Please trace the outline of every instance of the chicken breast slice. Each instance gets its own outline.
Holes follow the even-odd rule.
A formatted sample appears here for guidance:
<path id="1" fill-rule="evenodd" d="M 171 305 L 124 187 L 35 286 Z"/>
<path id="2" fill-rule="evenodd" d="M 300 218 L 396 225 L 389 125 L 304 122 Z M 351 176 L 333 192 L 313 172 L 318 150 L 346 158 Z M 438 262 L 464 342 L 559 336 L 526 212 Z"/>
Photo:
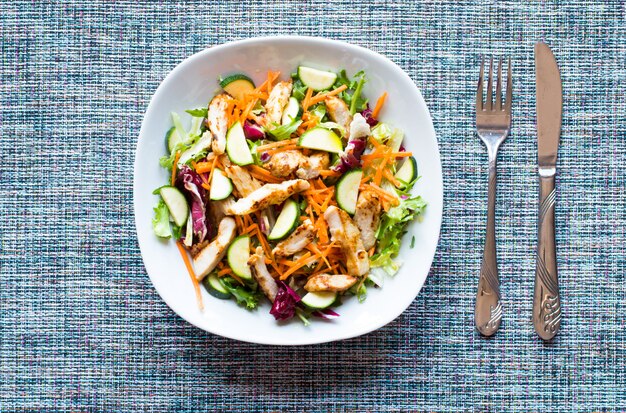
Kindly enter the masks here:
<path id="1" fill-rule="evenodd" d="M 242 197 L 245 197 L 251 194 L 255 191 L 262 187 L 262 185 L 259 181 L 252 177 L 248 171 L 241 167 L 237 165 L 232 164 L 227 167 L 226 166 L 224 171 L 226 175 L 232 182 L 239 195 Z"/>
<path id="2" fill-rule="evenodd" d="M 232 206 L 235 202 L 234 197 L 230 196 L 223 200 L 214 201 L 210 201 L 209 205 L 211 218 L 212 218 L 214 223 L 220 223 L 225 216 L 229 215 L 229 211 Z"/>
<path id="3" fill-rule="evenodd" d="M 277 83 L 272 89 L 265 104 L 266 114 L 265 120 L 267 127 L 273 123 L 280 125 L 284 107 L 287 105 L 292 89 L 292 81 L 283 81 Z"/>
<path id="4" fill-rule="evenodd" d="M 228 117 L 227 110 L 229 103 L 234 99 L 226 94 L 221 94 L 214 97 L 211 101 L 208 108 L 207 121 L 209 129 L 213 135 L 212 146 L 213 153 L 222 154 L 225 152 L 226 142 L 226 135 L 228 127 Z"/>
<path id="5" fill-rule="evenodd" d="M 297 150 L 288 150 L 274 154 L 264 166 L 275 176 L 282 178 L 288 177 L 290 175 L 299 168 L 302 163 L 308 163 L 307 157 L 303 155 L 301 151 Z"/>
<path id="6" fill-rule="evenodd" d="M 330 162 L 330 158 L 328 152 L 317 152 L 306 158 L 306 162 L 301 162 L 298 169 L 296 171 L 296 176 L 301 179 L 313 179 L 319 176 L 321 170 L 328 169 Z"/>
<path id="7" fill-rule="evenodd" d="M 354 221 L 359 229 L 361 238 L 365 249 L 368 250 L 374 246 L 376 242 L 375 234 L 379 224 L 382 208 L 380 200 L 377 194 L 373 191 L 369 190 L 361 191 L 358 197 L 356 207 L 356 212 L 354 216 Z"/>
<path id="8" fill-rule="evenodd" d="M 272 252 L 275 257 L 285 257 L 293 255 L 304 248 L 315 239 L 314 227 L 311 221 L 307 219 L 290 234 L 288 238 L 278 243 Z"/>
<path id="9" fill-rule="evenodd" d="M 366 274 L 369 270 L 369 257 L 367 252 L 364 247 L 359 230 L 350 217 L 346 212 L 334 206 L 329 206 L 324 214 L 324 218 L 328 225 L 332 240 L 339 244 L 346 259 L 346 265 L 349 275 L 358 276 Z"/>
<path id="10" fill-rule="evenodd" d="M 235 237 L 236 229 L 235 219 L 226 216 L 219 224 L 217 237 L 199 252 L 198 255 L 193 258 L 193 264 L 196 278 L 200 281 L 215 268 L 225 255 L 227 248 Z"/>
<path id="11" fill-rule="evenodd" d="M 249 258 L 248 263 L 252 268 L 252 272 L 261 289 L 271 302 L 273 303 L 276 297 L 278 291 L 278 287 L 275 281 L 267 269 L 265 262 L 265 256 L 262 247 L 257 247 L 255 253 Z"/>
<path id="12" fill-rule="evenodd" d="M 358 278 L 350 275 L 340 274 L 321 274 L 310 277 L 304 287 L 304 289 L 310 292 L 330 292 L 328 291 L 340 292 L 345 291 L 357 283 Z"/>
<path id="13" fill-rule="evenodd" d="M 327 108 L 330 118 L 335 122 L 340 125 L 345 129 L 346 133 L 345 139 L 347 140 L 350 136 L 349 137 L 350 130 L 350 126 L 352 119 L 352 115 L 350 114 L 350 110 L 346 103 L 340 98 L 336 96 L 330 96 L 325 99 L 325 104 Z"/>
<path id="14" fill-rule="evenodd" d="M 234 215 L 242 215 L 249 214 L 256 211 L 262 210 L 272 205 L 279 204 L 283 202 L 288 198 L 295 194 L 309 189 L 310 185 L 307 181 L 299 179 L 285 181 L 279 184 L 266 184 L 245 197 L 240 199 L 230 208 L 229 212 Z"/>

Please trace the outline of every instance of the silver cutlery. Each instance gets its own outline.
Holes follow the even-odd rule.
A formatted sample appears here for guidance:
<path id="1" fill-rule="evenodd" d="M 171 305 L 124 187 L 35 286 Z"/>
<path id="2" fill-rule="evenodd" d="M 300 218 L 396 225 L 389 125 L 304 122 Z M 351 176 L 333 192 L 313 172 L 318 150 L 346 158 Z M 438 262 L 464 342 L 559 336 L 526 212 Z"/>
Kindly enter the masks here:
<path id="1" fill-rule="evenodd" d="M 559 292 L 556 260 L 554 211 L 556 196 L 555 182 L 557 154 L 560 137 L 562 106 L 562 88 L 559 70 L 553 54 L 547 45 L 540 42 L 535 45 L 536 97 L 538 157 L 538 165 L 540 196 L 538 223 L 538 238 L 533 310 L 533 324 L 538 335 L 545 340 L 553 338 L 559 330 L 561 321 L 561 306 Z"/>
<path id="2" fill-rule="evenodd" d="M 475 324 L 478 331 L 485 336 L 491 336 L 498 330 L 502 317 L 502 311 L 499 276 L 497 267 L 495 229 L 496 171 L 496 162 L 498 149 L 510 132 L 512 95 L 512 82 L 511 63 L 509 58 L 507 76 L 506 95 L 504 106 L 502 100 L 502 60 L 499 61 L 495 97 L 493 95 L 493 74 L 494 62 L 491 58 L 487 87 L 487 96 L 483 104 L 483 94 L 484 60 L 481 65 L 476 98 L 476 126 L 478 135 L 487 148 L 489 162 L 488 207 L 486 235 L 475 306 Z"/>

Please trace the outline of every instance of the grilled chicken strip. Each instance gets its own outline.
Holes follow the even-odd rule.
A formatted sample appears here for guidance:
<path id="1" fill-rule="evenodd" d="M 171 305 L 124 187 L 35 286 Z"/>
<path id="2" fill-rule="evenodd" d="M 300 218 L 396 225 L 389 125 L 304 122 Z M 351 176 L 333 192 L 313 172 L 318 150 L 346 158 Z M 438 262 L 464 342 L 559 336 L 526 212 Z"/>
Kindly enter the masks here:
<path id="1" fill-rule="evenodd" d="M 350 125 L 352 118 L 349 108 L 345 102 L 338 97 L 334 96 L 330 96 L 325 99 L 325 104 L 327 108 L 329 116 L 332 120 L 340 125 L 345 129 L 346 133 L 345 139 L 347 140 L 350 136 L 349 137 L 350 129 Z"/>
<path id="2" fill-rule="evenodd" d="M 354 285 L 359 279 L 351 275 L 337 274 L 320 274 L 309 278 L 304 287 L 304 289 L 310 292 L 325 292 L 329 291 L 340 292 L 345 291 Z"/>
<path id="3" fill-rule="evenodd" d="M 330 162 L 330 158 L 328 152 L 317 152 L 306 158 L 306 162 L 301 162 L 298 169 L 295 171 L 297 177 L 301 179 L 313 179 L 319 176 L 321 170 L 328 169 Z"/>
<path id="4" fill-rule="evenodd" d="M 234 186 L 238 193 L 241 197 L 245 197 L 262 187 L 261 183 L 249 174 L 249 172 L 243 168 L 237 165 L 232 164 L 227 167 L 226 166 L 224 171 L 228 178 L 230 178 Z"/>
<path id="5" fill-rule="evenodd" d="M 288 238 L 278 243 L 272 252 L 275 257 L 285 257 L 293 255 L 304 248 L 315 239 L 314 227 L 311 221 L 307 219 L 290 234 Z"/>
<path id="6" fill-rule="evenodd" d="M 265 104 L 267 125 L 271 125 L 273 123 L 280 125 L 284 107 L 287 105 L 292 89 L 292 81 L 283 81 L 276 84 L 272 89 Z"/>
<path id="7" fill-rule="evenodd" d="M 300 150 L 286 150 L 288 151 L 279 152 L 273 155 L 270 160 L 264 166 L 274 175 L 283 178 L 290 176 L 295 172 L 296 176 L 301 179 L 313 179 L 319 176 L 320 170 L 327 169 L 331 160 L 327 152 L 318 152 L 314 153 L 310 156 L 305 156 Z"/>
<path id="8" fill-rule="evenodd" d="M 338 242 L 346 259 L 346 264 L 349 275 L 358 276 L 366 274 L 369 270 L 369 257 L 361 239 L 360 231 L 346 212 L 334 206 L 329 206 L 324 214 L 324 216 L 329 228 L 332 240 Z"/>
<path id="9" fill-rule="evenodd" d="M 278 289 L 276 282 L 268 271 L 265 262 L 265 256 L 262 247 L 257 247 L 255 253 L 249 258 L 248 263 L 252 268 L 253 275 L 264 293 L 272 303 L 274 302 Z"/>
<path id="10" fill-rule="evenodd" d="M 375 234 L 379 224 L 382 209 L 380 200 L 377 194 L 371 190 L 364 190 L 366 191 L 361 191 L 358 197 L 356 207 L 356 212 L 354 216 L 354 221 L 359 229 L 361 238 L 365 249 L 368 250 L 374 246 L 376 242 Z"/>
<path id="11" fill-rule="evenodd" d="M 226 94 L 221 94 L 214 97 L 210 103 L 208 109 L 207 121 L 209 129 L 213 135 L 212 148 L 213 152 L 217 154 L 223 154 L 226 146 L 226 134 L 228 127 L 228 118 L 227 110 L 228 104 L 234 99 Z"/>
<path id="12" fill-rule="evenodd" d="M 307 181 L 298 179 L 281 182 L 280 184 L 266 184 L 245 197 L 240 199 L 230 208 L 229 213 L 236 215 L 242 215 L 249 214 L 253 212 L 265 209 L 271 205 L 280 204 L 292 195 L 309 189 L 310 185 Z"/>
<path id="13" fill-rule="evenodd" d="M 223 218 L 229 214 L 229 210 L 235 202 L 234 197 L 230 196 L 223 200 L 215 201 L 211 201 L 209 204 L 211 217 L 215 223 L 221 222 Z"/>
<path id="14" fill-rule="evenodd" d="M 200 251 L 198 255 L 193 258 L 193 264 L 196 276 L 199 281 L 201 280 L 215 268 L 225 255 L 227 248 L 235 237 L 236 229 L 235 219 L 226 216 L 219 224 L 217 237 L 210 243 Z"/>
<path id="15" fill-rule="evenodd" d="M 301 151 L 297 150 L 289 150 L 275 153 L 264 166 L 275 176 L 282 178 L 288 177 L 290 175 L 299 168 L 302 163 L 308 163 L 307 157 L 303 155 Z"/>

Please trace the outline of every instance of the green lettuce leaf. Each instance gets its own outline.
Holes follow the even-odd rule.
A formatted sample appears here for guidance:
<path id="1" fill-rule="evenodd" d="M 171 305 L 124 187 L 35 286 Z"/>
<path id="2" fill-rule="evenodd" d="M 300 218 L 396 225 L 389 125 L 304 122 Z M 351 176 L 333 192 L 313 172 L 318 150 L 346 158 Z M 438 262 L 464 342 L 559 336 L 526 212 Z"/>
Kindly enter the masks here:
<path id="1" fill-rule="evenodd" d="M 301 120 L 293 120 L 291 123 L 284 125 L 276 127 L 272 130 L 268 130 L 267 133 L 271 135 L 275 140 L 279 141 L 289 139 L 292 133 L 296 131 L 302 122 Z"/>
<path id="2" fill-rule="evenodd" d="M 169 211 L 166 205 L 162 199 L 158 203 L 154 208 L 154 217 L 152 220 L 153 229 L 156 235 L 163 238 L 171 238 L 171 232 L 169 218 Z"/>
<path id="3" fill-rule="evenodd" d="M 222 283 L 227 290 L 234 296 L 238 304 L 245 305 L 247 309 L 253 309 L 257 307 L 260 297 L 260 292 L 251 290 L 250 288 L 240 285 L 236 280 L 231 277 L 226 276 L 221 278 Z"/>
<path id="4" fill-rule="evenodd" d="M 194 117 L 202 118 L 206 118 L 208 114 L 208 108 L 206 107 L 202 107 L 204 108 L 191 109 L 184 111 Z"/>
<path id="5" fill-rule="evenodd" d="M 372 267 L 381 267 L 390 275 L 395 275 L 399 269 L 401 264 L 396 258 L 400 249 L 402 236 L 406 233 L 406 228 L 410 222 L 423 213 L 427 205 L 421 197 L 419 196 L 402 200 L 398 206 L 392 208 L 382 216 L 380 224 L 376 232 L 376 237 L 378 241 L 376 253 L 370 259 L 370 263 Z"/>

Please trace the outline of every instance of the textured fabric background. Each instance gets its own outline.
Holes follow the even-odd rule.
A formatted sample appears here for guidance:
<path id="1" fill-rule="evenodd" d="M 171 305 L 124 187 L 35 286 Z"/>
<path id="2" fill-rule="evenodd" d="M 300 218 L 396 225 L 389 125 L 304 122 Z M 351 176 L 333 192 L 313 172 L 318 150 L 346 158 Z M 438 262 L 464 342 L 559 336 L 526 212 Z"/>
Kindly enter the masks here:
<path id="1" fill-rule="evenodd" d="M 176 412 L 207 411 L 544 411 L 626 411 L 625 234 L 626 102 L 626 42 L 625 9 L 622 1 L 354 1 L 319 0 L 302 2 L 88 2 L 1 2 L 0 25 L 2 36 L 0 147 L 0 412 L 29 411 Z M 263 347 L 231 341 L 200 331 L 176 316 L 158 297 L 145 272 L 135 237 L 131 194 L 134 151 L 143 113 L 158 84 L 179 61 L 202 49 L 236 39 L 273 34 L 314 35 L 346 40 L 382 53 L 405 69 L 422 91 L 430 107 L 440 144 L 446 191 L 441 239 L 430 276 L 419 296 L 402 316 L 377 332 L 343 342 L 300 348 Z M 533 43 L 541 38 L 551 45 L 560 63 L 565 94 L 557 207 L 557 236 L 564 317 L 562 330 L 553 344 L 543 344 L 532 331 L 531 314 L 537 203 Z M 502 329 L 493 340 L 480 338 L 473 329 L 473 306 L 486 217 L 487 153 L 473 132 L 473 96 L 480 54 L 513 57 L 515 78 L 513 132 L 500 152 L 497 234 L 505 313 Z"/>

